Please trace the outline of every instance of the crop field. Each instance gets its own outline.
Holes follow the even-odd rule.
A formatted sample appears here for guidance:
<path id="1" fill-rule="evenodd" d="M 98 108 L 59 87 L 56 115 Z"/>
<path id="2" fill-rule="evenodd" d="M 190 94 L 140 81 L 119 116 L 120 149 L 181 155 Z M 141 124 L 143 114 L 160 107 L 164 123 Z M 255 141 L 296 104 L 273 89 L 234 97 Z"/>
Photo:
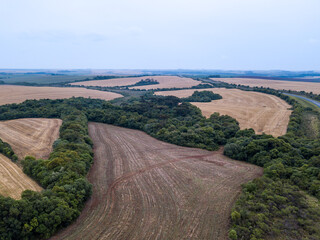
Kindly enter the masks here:
<path id="1" fill-rule="evenodd" d="M 93 194 L 76 222 L 66 229 L 58 233 L 53 239 L 80 239 L 84 240 L 107 239 L 137 239 L 226 239 L 229 226 L 229 218 L 232 206 L 241 190 L 241 184 L 262 175 L 262 169 L 256 166 L 232 160 L 222 154 L 222 149 L 215 152 L 191 148 L 181 147 L 159 141 L 140 131 L 98 123 L 89 123 L 89 132 L 94 144 L 94 163 L 89 173 L 88 178 L 93 185 Z"/>
<path id="2" fill-rule="evenodd" d="M 269 80 L 260 79 L 240 78 L 212 78 L 212 80 L 224 82 L 232 84 L 238 84 L 253 87 L 258 86 L 256 87 L 261 87 L 270 88 L 278 90 L 290 90 L 299 91 L 312 92 L 316 94 L 320 94 L 320 83 L 318 82 L 307 82 L 291 81 Z"/>
<path id="3" fill-rule="evenodd" d="M 40 99 L 59 99 L 75 97 L 98 98 L 96 99 L 111 100 L 123 96 L 117 93 L 93 90 L 82 88 L 77 88 L 71 87 L 73 88 L 47 87 L 37 87 L 21 86 L 5 85 L 0 86 L 0 105 L 15 103 L 20 103 L 26 100 L 33 99 L 39 100 Z"/>
<path id="4" fill-rule="evenodd" d="M 33 156 L 37 158 L 47 158 L 52 150 L 52 145 L 55 140 L 59 137 L 59 130 L 62 123 L 61 119 L 53 119 L 27 118 L 23 119 L 4 121 L 0 122 L 0 138 L 4 141 L 10 144 L 15 153 L 18 155 L 19 159 L 23 159 L 25 156 L 29 155 Z"/>
<path id="5" fill-rule="evenodd" d="M 21 197 L 21 193 L 25 190 L 41 191 L 42 189 L 39 185 L 26 175 L 25 175 L 19 167 L 9 159 L 1 154 L 0 155 L 0 194 L 6 197 L 11 197 L 15 199 L 20 199 Z"/>
<path id="6" fill-rule="evenodd" d="M 102 80 L 88 81 L 73 83 L 70 85 L 74 85 L 95 86 L 108 87 L 123 86 L 132 85 L 140 81 L 140 80 L 150 78 L 158 81 L 159 83 L 160 84 L 151 85 L 139 86 L 131 87 L 129 88 L 136 89 L 144 89 L 149 90 L 147 89 L 169 88 L 186 88 L 198 85 L 200 82 L 192 79 L 190 78 L 184 78 L 176 76 L 147 76 L 143 77 L 138 77 L 122 78 L 118 78 L 106 80 Z"/>
<path id="7" fill-rule="evenodd" d="M 288 110 L 291 106 L 281 99 L 275 96 L 267 94 L 249 91 L 244 91 L 236 89 L 214 88 L 216 89 L 203 89 L 199 91 L 205 90 L 220 94 L 223 98 L 219 100 L 215 100 L 210 102 L 197 102 L 191 103 L 200 108 L 204 116 L 208 117 L 215 112 L 217 112 L 223 115 L 228 115 L 236 119 L 240 123 L 240 129 L 253 128 L 258 135 L 263 133 L 270 134 L 276 137 L 286 134 L 286 132 L 292 110 Z M 192 95 L 195 90 L 186 90 L 156 92 L 157 95 L 166 95 L 164 96 L 173 95 L 179 97 L 187 97 Z"/>

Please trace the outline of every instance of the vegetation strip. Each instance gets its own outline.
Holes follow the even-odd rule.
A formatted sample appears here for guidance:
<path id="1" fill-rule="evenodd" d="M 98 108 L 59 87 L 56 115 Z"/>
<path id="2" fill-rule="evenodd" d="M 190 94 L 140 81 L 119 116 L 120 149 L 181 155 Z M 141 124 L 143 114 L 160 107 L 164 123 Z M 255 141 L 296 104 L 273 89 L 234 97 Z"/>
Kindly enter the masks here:
<path id="1" fill-rule="evenodd" d="M 88 99 L 52 100 L 28 101 L 19 105 L 8 105 L 0 107 L 0 116 L 1 120 L 24 117 L 57 117 L 74 116 L 69 113 L 74 111 L 85 119 L 86 116 L 90 121 L 97 121 L 131 128 L 140 129 L 161 140 L 185 146 L 204 148 L 211 150 L 217 149 L 219 145 L 227 144 L 225 148 L 225 154 L 230 157 L 256 164 L 265 168 L 264 177 L 246 185 L 242 196 L 238 202 L 232 214 L 232 227 L 229 237 L 233 239 L 254 239 L 282 237 L 286 235 L 298 239 L 319 239 L 319 228 L 318 200 L 312 200 L 305 192 L 319 199 L 319 170 L 319 136 L 312 138 L 302 128 L 303 116 L 306 112 L 314 114 L 319 122 L 319 113 L 303 107 L 289 97 L 270 89 L 255 88 L 255 90 L 276 95 L 287 101 L 293 106 L 293 110 L 288 127 L 288 132 L 284 137 L 275 138 L 269 135 L 255 135 L 252 130 L 240 130 L 237 122 L 232 118 L 225 116 L 213 115 L 207 119 L 202 116 L 200 110 L 188 103 L 181 103 L 181 100 L 175 97 L 158 97 L 146 96 L 139 99 L 134 99 L 119 107 L 103 101 Z M 85 143 L 90 145 L 90 141 L 86 134 L 82 136 L 82 132 L 72 124 L 65 128 L 61 128 L 64 133 L 60 135 L 63 140 L 58 144 L 57 151 L 63 142 L 67 144 L 61 146 L 69 146 L 64 140 L 72 142 L 80 137 Z M 36 169 L 35 173 L 38 178 L 44 177 L 45 182 L 49 180 L 52 172 L 49 162 L 40 161 L 42 169 L 32 167 L 25 170 L 28 174 L 31 169 Z M 61 168 L 60 164 L 68 161 L 60 161 L 57 158 L 57 162 L 53 161 L 52 167 L 58 166 L 57 169 L 70 170 L 69 174 L 73 175 L 75 161 L 71 160 L 66 167 Z M 48 192 L 54 184 L 58 184 L 57 189 L 63 188 L 63 196 L 68 196 L 70 187 L 65 185 L 61 186 L 54 181 L 48 184 Z M 80 174 L 81 186 L 88 186 L 83 178 L 84 174 Z M 72 180 L 65 182 L 61 179 L 63 185 L 73 184 Z M 26 163 L 36 164 L 35 160 L 29 159 Z M 70 197 L 66 203 L 73 203 L 74 198 Z M 69 134 L 69 126 L 71 131 L 78 129 L 73 134 Z M 33 226 L 35 221 L 25 226 Z M 10 226 L 8 221 L 2 226 Z M 66 226 L 69 222 L 64 222 L 62 226 Z M 242 197 L 248 200 L 241 202 Z M 68 112 L 64 109 L 74 109 Z M 44 224 L 41 219 L 41 229 Z M 290 219 L 290 225 L 285 221 Z M 91 164 L 84 161 L 86 166 Z M 273 223 L 281 223 L 277 226 Z M 50 164 L 53 159 L 49 158 Z M 10 206 L 15 203 L 11 201 Z M 18 232 L 5 230 L 7 232 Z M 80 149 L 84 149 L 85 144 Z M 243 89 L 252 90 L 244 87 Z"/>

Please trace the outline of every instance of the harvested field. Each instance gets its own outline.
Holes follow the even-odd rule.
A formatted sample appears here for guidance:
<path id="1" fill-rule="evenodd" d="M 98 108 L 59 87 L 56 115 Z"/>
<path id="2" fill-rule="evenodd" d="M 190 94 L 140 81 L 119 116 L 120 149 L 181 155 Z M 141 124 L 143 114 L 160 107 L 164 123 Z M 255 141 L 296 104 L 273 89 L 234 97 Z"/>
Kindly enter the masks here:
<path id="1" fill-rule="evenodd" d="M 214 152 L 198 149 L 182 147 L 162 142 L 153 138 L 142 132 L 99 123 L 89 123 L 89 132 L 94 144 L 95 159 L 88 176 L 89 181 L 93 184 L 93 194 L 80 216 L 74 224 L 58 234 L 51 239 L 80 239 L 84 240 L 119 239 L 133 240 L 150 239 L 227 239 L 228 226 L 231 209 L 241 189 L 241 184 L 262 175 L 262 169 L 256 166 L 232 160 L 221 154 L 222 150 Z"/>
<path id="2" fill-rule="evenodd" d="M 42 99 L 61 99 L 75 97 L 98 98 L 96 99 L 111 100 L 120 97 L 122 97 L 122 95 L 116 93 L 86 89 L 84 88 L 71 88 L 49 87 L 35 87 L 21 86 L 5 85 L 0 86 L 0 105 L 16 103 L 20 103 L 26 100 L 35 99 L 37 100 Z"/>
<path id="3" fill-rule="evenodd" d="M 4 141 L 10 144 L 15 153 L 18 155 L 19 159 L 23 159 L 25 156 L 29 155 L 33 156 L 37 158 L 47 158 L 52 150 L 52 145 L 55 140 L 59 137 L 59 130 L 62 123 L 61 119 L 55 119 L 28 118 L 24 119 L 21 119 L 5 121 L 0 122 L 0 138 Z"/>
<path id="4" fill-rule="evenodd" d="M 212 78 L 212 80 L 225 82 L 227 83 L 234 84 L 238 84 L 253 87 L 258 86 L 256 87 L 261 87 L 272 88 L 278 90 L 288 90 L 301 91 L 312 92 L 318 94 L 320 94 L 320 83 L 318 82 L 309 82 L 291 81 L 269 80 L 260 79 L 240 78 Z"/>
<path id="5" fill-rule="evenodd" d="M 26 175 L 25 175 L 19 167 L 9 159 L 1 154 L 0 155 L 0 195 L 7 197 L 11 197 L 15 199 L 20 199 L 21 197 L 21 193 L 25 190 L 41 191 L 42 189 L 39 185 Z"/>
<path id="6" fill-rule="evenodd" d="M 276 137 L 286 134 L 286 132 L 292 110 L 288 110 L 291 106 L 281 99 L 275 96 L 258 92 L 246 91 L 235 89 L 216 88 L 214 89 L 203 89 L 197 91 L 203 91 L 205 90 L 220 94 L 224 98 L 219 100 L 215 100 L 208 103 L 202 102 L 191 103 L 200 108 L 204 116 L 208 117 L 215 112 L 218 112 L 223 115 L 228 115 L 236 119 L 240 123 L 240 129 L 253 128 L 258 135 L 263 133 L 270 134 Z M 157 95 L 166 95 L 164 96 L 173 95 L 179 97 L 187 97 L 192 95 L 195 90 L 179 90 L 177 91 L 170 91 L 156 92 Z"/>
<path id="7" fill-rule="evenodd" d="M 72 85 L 96 86 L 108 87 L 132 85 L 140 81 L 140 80 L 150 78 L 158 81 L 159 83 L 160 84 L 150 85 L 140 86 L 130 87 L 133 89 L 146 89 L 171 88 L 186 88 L 190 87 L 195 86 L 201 83 L 201 82 L 194 80 L 190 78 L 184 78 L 176 76 L 146 76 L 144 77 L 121 78 L 110 79 L 106 80 L 88 81 L 72 83 Z"/>

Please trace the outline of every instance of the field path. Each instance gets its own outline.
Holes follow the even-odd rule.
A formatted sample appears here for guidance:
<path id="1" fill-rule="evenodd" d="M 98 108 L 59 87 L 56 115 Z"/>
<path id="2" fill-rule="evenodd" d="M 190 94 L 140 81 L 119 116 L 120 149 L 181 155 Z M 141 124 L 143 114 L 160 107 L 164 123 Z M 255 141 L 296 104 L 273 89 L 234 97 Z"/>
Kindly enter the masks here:
<path id="1" fill-rule="evenodd" d="M 29 155 L 33 156 L 37 158 L 48 158 L 52 150 L 52 146 L 54 142 L 59 136 L 59 130 L 62 123 L 60 119 L 31 118 L 25 118 L 16 120 L 2 121 L 0 123 L 0 138 L 4 141 L 10 144 L 15 153 L 18 155 L 19 159 L 23 159 L 25 156 Z"/>
<path id="2" fill-rule="evenodd" d="M 93 185 L 93 194 L 80 216 L 74 224 L 57 234 L 53 239 L 70 239 L 93 240 L 108 239 L 112 240 L 121 239 L 125 240 L 160 239 L 227 239 L 227 233 L 231 208 L 241 189 L 240 185 L 263 174 L 262 169 L 256 166 L 232 160 L 222 155 L 222 150 L 214 152 L 198 149 L 181 147 L 159 141 L 142 132 L 99 123 L 89 123 L 89 133 L 94 142 L 94 150 L 95 154 L 94 163 L 89 173 L 88 178 Z"/>

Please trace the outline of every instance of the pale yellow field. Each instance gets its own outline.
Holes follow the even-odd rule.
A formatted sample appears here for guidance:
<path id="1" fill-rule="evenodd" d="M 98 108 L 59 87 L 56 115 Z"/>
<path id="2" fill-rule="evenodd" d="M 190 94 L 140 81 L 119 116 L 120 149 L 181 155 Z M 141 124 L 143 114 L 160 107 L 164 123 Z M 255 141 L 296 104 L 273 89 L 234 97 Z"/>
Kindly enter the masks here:
<path id="1" fill-rule="evenodd" d="M 54 142 L 59 136 L 59 131 L 62 121 L 59 119 L 24 118 L 26 119 L 21 119 L 5 121 L 0 122 L 0 138 L 5 142 L 9 143 L 14 151 L 20 159 L 23 159 L 25 156 L 30 155 L 35 157 L 44 159 L 49 157 L 49 155 L 52 150 L 52 146 Z"/>
<path id="2" fill-rule="evenodd" d="M 159 83 L 160 84 L 142 86 L 130 87 L 133 89 L 147 89 L 168 88 L 172 88 L 176 87 L 177 88 L 190 87 L 195 86 L 200 84 L 201 82 L 194 80 L 190 78 L 184 78 L 176 76 L 147 76 L 143 77 L 121 78 L 110 79 L 106 80 L 102 80 L 88 81 L 72 83 L 72 85 L 96 86 L 106 87 L 123 86 L 132 85 L 140 81 L 140 80 L 150 78 L 158 81 Z"/>
<path id="3" fill-rule="evenodd" d="M 38 184 L 26 175 L 23 172 L 18 166 L 9 159 L 3 155 L 1 153 L 0 155 L 0 195 L 7 197 L 11 197 L 15 199 L 20 199 L 21 197 L 21 193 L 25 190 L 41 191 L 42 189 Z"/>
<path id="4" fill-rule="evenodd" d="M 288 90 L 301 91 L 312 92 L 318 94 L 320 94 L 320 83 L 306 82 L 291 81 L 269 80 L 259 79 L 237 78 L 212 78 L 212 80 L 225 82 L 227 83 L 234 84 L 238 84 L 253 87 L 257 86 L 260 87 L 267 87 L 279 90 Z"/>
<path id="5" fill-rule="evenodd" d="M 276 137 L 283 135 L 286 133 L 290 115 L 292 111 L 288 110 L 291 106 L 281 99 L 275 96 L 267 94 L 255 92 L 244 91 L 236 89 L 214 88 L 216 89 L 203 89 L 197 91 L 203 91 L 205 90 L 220 94 L 224 98 L 207 103 L 203 103 L 197 102 L 192 104 L 200 108 L 204 116 L 209 117 L 212 113 L 217 112 L 223 115 L 228 115 L 236 119 L 240 123 L 240 129 L 253 128 L 258 135 L 263 133 L 270 134 Z M 186 90 L 156 92 L 157 95 L 165 95 L 163 96 L 173 95 L 181 98 L 191 96 L 195 90 L 191 90 Z"/>
<path id="6" fill-rule="evenodd" d="M 48 87 L 34 87 L 22 86 L 2 85 L 0 88 L 0 105 L 15 103 L 20 103 L 26 100 L 37 99 L 35 100 L 44 99 L 61 99 L 75 97 L 80 97 L 93 98 L 107 100 L 111 100 L 117 98 L 122 97 L 122 95 L 116 93 L 108 92 L 93 90 L 82 88 L 70 88 Z"/>

